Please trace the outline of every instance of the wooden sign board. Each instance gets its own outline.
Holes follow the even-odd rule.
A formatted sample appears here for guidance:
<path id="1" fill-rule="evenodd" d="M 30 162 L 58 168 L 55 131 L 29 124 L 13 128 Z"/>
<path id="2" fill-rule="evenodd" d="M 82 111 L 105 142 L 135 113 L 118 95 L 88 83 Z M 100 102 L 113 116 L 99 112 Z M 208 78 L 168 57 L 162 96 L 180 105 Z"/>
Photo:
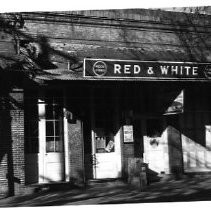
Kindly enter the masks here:
<path id="1" fill-rule="evenodd" d="M 124 60 L 102 59 L 84 59 L 84 72 L 83 76 L 87 78 L 96 79 L 127 79 L 134 80 L 132 79 L 155 80 L 207 80 L 211 79 L 211 63 L 204 63 L 182 62 L 156 61 L 146 61 Z"/>

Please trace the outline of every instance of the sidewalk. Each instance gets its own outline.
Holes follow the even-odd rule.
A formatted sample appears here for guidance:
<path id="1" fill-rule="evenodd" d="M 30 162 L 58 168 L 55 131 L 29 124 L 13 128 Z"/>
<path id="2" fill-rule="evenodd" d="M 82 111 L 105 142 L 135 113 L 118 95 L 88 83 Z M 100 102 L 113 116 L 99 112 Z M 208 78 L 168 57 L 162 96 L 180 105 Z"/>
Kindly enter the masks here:
<path id="1" fill-rule="evenodd" d="M 158 182 L 150 184 L 145 191 L 141 191 L 138 189 L 133 188 L 124 183 L 120 181 L 100 183 L 94 184 L 85 188 L 56 190 L 50 190 L 44 191 L 30 195 L 20 196 L 16 196 L 0 200 L 0 207 L 30 206 L 42 206 L 65 205 L 76 205 L 99 204 L 113 204 L 134 203 L 165 202 L 188 201 L 211 201 L 211 174 L 206 176 L 199 176 L 191 178 L 184 178 L 180 180 L 165 180 Z"/>

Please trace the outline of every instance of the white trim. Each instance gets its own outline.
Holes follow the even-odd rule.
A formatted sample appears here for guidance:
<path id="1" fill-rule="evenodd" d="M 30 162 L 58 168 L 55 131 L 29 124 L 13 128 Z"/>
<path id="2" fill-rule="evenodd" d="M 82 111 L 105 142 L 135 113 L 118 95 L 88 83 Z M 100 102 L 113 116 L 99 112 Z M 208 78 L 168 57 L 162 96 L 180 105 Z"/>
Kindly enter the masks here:
<path id="1" fill-rule="evenodd" d="M 64 135 L 64 160 L 65 168 L 64 172 L 65 178 L 64 180 L 67 182 L 70 181 L 70 172 L 69 167 L 70 169 L 69 164 L 69 155 L 68 138 L 68 123 L 67 119 L 65 115 L 66 111 L 66 90 L 63 91 L 64 99 L 64 104 L 63 111 L 64 115 L 63 119 L 64 131 L 63 129 Z"/>
<path id="2" fill-rule="evenodd" d="M 45 181 L 44 176 L 45 178 L 45 159 L 44 155 L 45 155 L 46 142 L 45 140 L 46 136 L 46 132 L 45 127 L 46 127 L 45 112 L 45 104 L 43 99 L 42 98 L 42 93 L 39 93 L 38 104 L 38 110 L 39 120 L 38 124 L 39 132 L 39 146 L 38 163 L 38 174 L 39 178 L 38 183 L 44 183 Z"/>

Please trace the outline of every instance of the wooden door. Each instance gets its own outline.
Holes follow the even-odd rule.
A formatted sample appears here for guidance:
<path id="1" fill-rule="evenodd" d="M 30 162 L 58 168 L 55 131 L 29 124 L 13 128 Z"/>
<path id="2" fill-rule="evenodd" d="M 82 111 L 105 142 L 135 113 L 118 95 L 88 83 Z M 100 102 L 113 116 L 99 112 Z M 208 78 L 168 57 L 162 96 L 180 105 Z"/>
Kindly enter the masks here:
<path id="1" fill-rule="evenodd" d="M 64 180 L 65 168 L 64 155 L 64 151 L 63 118 L 62 94 L 56 94 L 52 90 L 46 93 L 45 100 L 39 104 L 39 115 L 40 119 L 39 122 L 39 146 L 40 150 L 39 159 L 39 182 L 44 183 L 62 181 Z"/>

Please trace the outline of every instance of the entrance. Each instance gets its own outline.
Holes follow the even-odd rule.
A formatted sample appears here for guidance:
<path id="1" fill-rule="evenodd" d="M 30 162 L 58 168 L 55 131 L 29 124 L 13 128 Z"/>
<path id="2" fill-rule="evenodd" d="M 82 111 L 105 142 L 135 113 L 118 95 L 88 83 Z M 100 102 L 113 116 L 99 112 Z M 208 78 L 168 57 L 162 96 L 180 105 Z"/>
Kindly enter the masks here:
<path id="1" fill-rule="evenodd" d="M 93 163 L 94 171 L 94 178 L 96 179 L 111 178 L 117 178 L 121 177 L 121 164 L 120 143 L 120 137 L 119 133 L 115 135 L 111 132 L 104 130 L 106 129 L 100 128 L 96 128 L 94 133 L 93 131 L 93 136 L 94 140 L 93 145 L 94 154 L 93 155 L 94 159 Z"/>
<path id="2" fill-rule="evenodd" d="M 64 179 L 64 150 L 63 119 L 63 109 L 61 93 L 56 94 L 51 91 L 48 91 L 44 100 L 39 99 L 39 103 L 38 107 L 39 111 L 39 183 L 43 183 L 63 181 Z"/>
<path id="3" fill-rule="evenodd" d="M 144 141 L 144 162 L 148 163 L 149 169 L 157 173 L 168 173 L 169 169 L 168 145 L 167 134 L 167 130 L 165 127 L 165 120 L 161 118 L 151 118 L 144 120 L 145 127 L 144 125 L 143 127 Z"/>
<path id="4" fill-rule="evenodd" d="M 95 90 L 95 96 L 93 100 L 92 115 L 92 145 L 93 167 L 93 179 L 117 178 L 121 177 L 121 157 L 120 134 L 120 129 L 118 126 L 118 111 L 116 98 L 112 92 L 107 89 L 103 88 L 99 88 Z"/>

